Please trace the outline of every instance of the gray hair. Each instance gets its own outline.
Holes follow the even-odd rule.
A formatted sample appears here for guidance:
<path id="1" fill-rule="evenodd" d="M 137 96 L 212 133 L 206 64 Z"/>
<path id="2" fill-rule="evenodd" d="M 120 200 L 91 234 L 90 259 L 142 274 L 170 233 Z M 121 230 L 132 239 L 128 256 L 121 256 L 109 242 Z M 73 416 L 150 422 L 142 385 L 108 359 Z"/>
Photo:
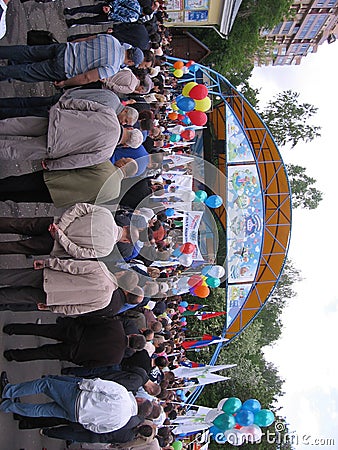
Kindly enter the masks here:
<path id="1" fill-rule="evenodd" d="M 134 125 L 137 121 L 139 117 L 139 113 L 136 109 L 129 106 L 127 106 L 123 109 L 126 113 L 128 120 L 128 122 L 132 125 Z"/>
<path id="2" fill-rule="evenodd" d="M 127 134 L 128 136 L 125 142 L 125 145 L 132 148 L 136 148 L 140 146 L 141 146 L 142 143 L 144 138 L 142 132 L 139 130 L 134 128 L 134 129 L 127 130 Z"/>

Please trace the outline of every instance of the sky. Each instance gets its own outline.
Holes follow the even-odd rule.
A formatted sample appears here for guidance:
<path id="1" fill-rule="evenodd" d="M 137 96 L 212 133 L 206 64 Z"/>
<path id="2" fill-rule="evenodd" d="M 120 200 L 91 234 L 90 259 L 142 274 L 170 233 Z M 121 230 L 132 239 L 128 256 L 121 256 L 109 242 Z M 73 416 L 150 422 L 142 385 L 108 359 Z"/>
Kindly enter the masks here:
<path id="1" fill-rule="evenodd" d="M 338 360 L 335 346 L 338 341 L 338 291 L 336 287 L 338 246 L 336 236 L 337 200 L 338 148 L 337 141 L 338 123 L 337 119 L 338 105 L 337 75 L 338 71 L 338 42 L 329 45 L 325 43 L 318 47 L 318 51 L 304 58 L 299 66 L 271 67 L 255 68 L 251 81 L 251 86 L 262 89 L 259 96 L 262 105 L 279 92 L 289 89 L 300 93 L 300 102 L 309 102 L 320 109 L 311 122 L 322 127 L 322 136 L 307 144 L 298 144 L 294 149 L 280 148 L 283 159 L 286 163 L 297 164 L 307 168 L 307 175 L 317 180 L 316 188 L 323 192 L 324 198 L 316 210 L 294 210 L 289 255 L 295 267 L 301 272 L 302 280 L 295 285 L 296 296 L 292 298 L 283 315 L 283 331 L 281 339 L 272 347 L 266 349 L 266 357 L 278 367 L 280 376 L 286 380 L 284 386 L 285 395 L 280 399 L 279 405 L 283 408 L 281 412 L 286 418 L 290 428 L 298 437 L 297 449 L 307 449 L 319 439 L 319 445 L 314 448 L 327 449 L 338 448 Z"/>

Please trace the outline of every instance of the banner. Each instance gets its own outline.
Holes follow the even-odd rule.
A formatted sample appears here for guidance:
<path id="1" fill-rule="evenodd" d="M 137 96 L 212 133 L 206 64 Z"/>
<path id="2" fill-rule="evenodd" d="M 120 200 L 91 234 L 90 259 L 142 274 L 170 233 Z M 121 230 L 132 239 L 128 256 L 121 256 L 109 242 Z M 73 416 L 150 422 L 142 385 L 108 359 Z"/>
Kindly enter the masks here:
<path id="1" fill-rule="evenodd" d="M 183 218 L 183 243 L 190 242 L 196 245 L 196 249 L 192 255 L 194 260 L 201 261 L 205 261 L 199 249 L 198 240 L 198 232 L 200 224 L 201 219 L 203 215 L 203 211 L 186 211 Z"/>

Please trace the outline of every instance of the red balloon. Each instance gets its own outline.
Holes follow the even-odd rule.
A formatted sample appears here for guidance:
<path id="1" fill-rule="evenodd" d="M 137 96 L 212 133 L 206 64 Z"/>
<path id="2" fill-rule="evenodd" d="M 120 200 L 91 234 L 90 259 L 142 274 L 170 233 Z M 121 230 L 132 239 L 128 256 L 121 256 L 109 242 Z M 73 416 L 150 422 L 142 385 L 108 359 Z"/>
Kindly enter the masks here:
<path id="1" fill-rule="evenodd" d="M 195 244 L 188 242 L 184 244 L 180 247 L 181 252 L 185 254 L 189 254 L 193 253 L 196 247 Z"/>
<path id="2" fill-rule="evenodd" d="M 193 87 L 190 91 L 189 93 L 189 97 L 195 100 L 201 100 L 208 96 L 208 91 L 207 87 L 203 84 L 198 84 L 198 85 Z"/>
<path id="3" fill-rule="evenodd" d="M 195 64 L 195 61 L 191 60 L 186 63 L 186 67 L 188 68 L 194 64 Z"/>
<path id="4" fill-rule="evenodd" d="M 208 119 L 206 114 L 205 113 L 201 111 L 194 110 L 192 111 L 186 113 L 186 114 L 189 118 L 191 121 L 193 125 L 200 126 L 204 126 L 207 122 Z"/>
<path id="5" fill-rule="evenodd" d="M 193 130 L 184 130 L 180 135 L 183 139 L 188 140 L 188 141 L 194 139 L 195 135 L 195 131 Z"/>
<path id="6" fill-rule="evenodd" d="M 195 295 L 201 298 L 205 298 L 210 294 L 210 290 L 207 286 L 199 285 L 201 286 L 194 287 L 194 291 Z"/>
<path id="7" fill-rule="evenodd" d="M 177 119 L 180 121 L 182 121 L 184 119 L 185 115 L 179 114 L 178 115 Z"/>
<path id="8" fill-rule="evenodd" d="M 203 279 L 198 275 L 193 275 L 189 278 L 188 283 L 188 285 L 192 287 L 195 287 L 199 285 L 203 282 Z"/>

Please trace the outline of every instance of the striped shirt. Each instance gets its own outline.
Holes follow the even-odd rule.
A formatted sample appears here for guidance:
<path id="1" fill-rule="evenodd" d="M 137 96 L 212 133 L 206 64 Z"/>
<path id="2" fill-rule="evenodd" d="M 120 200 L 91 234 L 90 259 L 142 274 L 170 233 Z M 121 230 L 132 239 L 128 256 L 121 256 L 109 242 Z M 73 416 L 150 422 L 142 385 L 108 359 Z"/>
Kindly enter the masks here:
<path id="1" fill-rule="evenodd" d="M 94 69 L 98 69 L 100 79 L 103 79 L 112 76 L 119 71 L 124 63 L 125 54 L 125 50 L 131 47 L 129 44 L 121 44 L 115 37 L 105 34 L 100 34 L 94 39 L 86 41 L 76 42 L 68 42 L 65 54 L 65 71 L 67 78 L 71 78 L 77 75 L 82 74 Z"/>

